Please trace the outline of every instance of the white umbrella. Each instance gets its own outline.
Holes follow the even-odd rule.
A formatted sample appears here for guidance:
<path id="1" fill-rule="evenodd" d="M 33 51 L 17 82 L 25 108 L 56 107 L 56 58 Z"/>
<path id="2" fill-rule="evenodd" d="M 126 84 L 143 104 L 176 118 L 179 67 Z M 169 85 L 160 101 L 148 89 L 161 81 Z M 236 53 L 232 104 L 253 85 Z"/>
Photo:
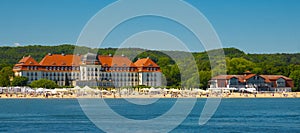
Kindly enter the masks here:
<path id="1" fill-rule="evenodd" d="M 104 93 L 108 93 L 108 91 L 107 90 L 103 90 L 100 92 Z"/>
<path id="2" fill-rule="evenodd" d="M 57 88 L 55 89 L 54 90 L 54 91 L 59 92 L 67 92 L 68 90 L 64 88 L 63 89 L 59 89 Z"/>
<path id="3" fill-rule="evenodd" d="M 70 90 L 78 90 L 83 89 L 81 87 L 77 86 L 76 86 Z"/>
<path id="4" fill-rule="evenodd" d="M 44 92 L 44 88 L 40 88 L 36 89 L 36 91 L 37 93 Z"/>

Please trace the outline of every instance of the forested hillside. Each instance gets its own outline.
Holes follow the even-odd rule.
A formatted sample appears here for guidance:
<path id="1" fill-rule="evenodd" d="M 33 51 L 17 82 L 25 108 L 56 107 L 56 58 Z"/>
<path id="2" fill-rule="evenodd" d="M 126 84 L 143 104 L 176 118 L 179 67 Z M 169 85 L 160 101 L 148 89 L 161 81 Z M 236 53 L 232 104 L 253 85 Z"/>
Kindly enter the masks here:
<path id="1" fill-rule="evenodd" d="M 223 48 L 226 56 L 226 69 L 228 74 L 241 74 L 248 70 L 254 73 L 261 74 L 275 74 L 287 76 L 294 79 L 295 85 L 299 90 L 300 66 L 300 53 L 292 54 L 248 54 L 244 52 L 234 48 Z M 177 51 L 156 51 L 146 50 L 135 48 L 128 48 L 126 49 L 122 49 L 116 53 L 119 54 L 123 54 L 128 57 L 134 61 L 140 58 L 149 57 L 159 64 L 168 82 L 168 86 L 177 86 L 188 83 L 181 83 L 180 78 L 181 76 L 178 67 L 175 62 L 169 55 L 179 56 L 185 64 L 189 61 L 184 59 L 184 55 L 189 53 Z M 63 53 L 68 54 L 74 54 L 75 45 L 45 46 L 36 45 L 32 46 L 6 47 L 0 47 L 0 70 L 6 66 L 12 66 L 16 63 L 24 56 L 32 55 L 38 62 L 48 53 L 54 53 L 59 54 Z M 201 82 L 200 87 L 205 89 L 207 86 L 207 82 L 211 77 L 211 69 L 209 60 L 208 56 L 206 52 L 191 53 L 195 58 L 199 73 Z M 96 52 L 102 55 L 114 54 L 117 49 L 115 48 L 97 49 L 93 49 L 86 47 L 80 47 L 80 50 L 76 50 L 75 54 L 84 54 L 88 52 Z M 188 84 L 192 86 L 198 86 L 200 85 L 193 85 L 192 79 Z M 137 56 L 133 55 L 139 53 Z M 168 55 L 165 53 L 169 53 Z"/>

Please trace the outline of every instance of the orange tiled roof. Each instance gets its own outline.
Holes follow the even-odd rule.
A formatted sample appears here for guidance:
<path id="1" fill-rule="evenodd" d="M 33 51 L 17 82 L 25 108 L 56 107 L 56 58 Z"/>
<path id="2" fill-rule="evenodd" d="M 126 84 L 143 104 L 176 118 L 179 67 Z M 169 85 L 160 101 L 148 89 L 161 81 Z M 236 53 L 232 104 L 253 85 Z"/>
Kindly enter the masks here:
<path id="1" fill-rule="evenodd" d="M 79 55 L 70 55 L 54 54 L 49 54 L 45 56 L 39 64 L 45 66 L 79 66 L 81 63 L 81 56 Z"/>
<path id="2" fill-rule="evenodd" d="M 251 78 L 257 75 L 255 74 L 249 74 L 245 76 L 244 75 L 244 79 L 246 79 L 246 80 Z"/>
<path id="3" fill-rule="evenodd" d="M 124 56 L 110 56 L 98 55 L 98 57 L 100 61 L 102 66 L 107 67 L 135 67 L 134 63 L 126 57 Z"/>
<path id="4" fill-rule="evenodd" d="M 219 75 L 212 78 L 213 79 L 220 79 L 218 80 L 224 79 L 228 80 L 229 79 L 234 78 L 232 77 L 238 78 L 239 82 L 245 82 L 245 80 L 247 80 L 251 78 L 257 74 L 251 74 L 247 75 L 246 76 L 244 75 Z M 275 80 L 279 80 L 277 79 L 282 78 L 286 80 L 291 80 L 293 79 L 280 75 L 257 75 L 261 77 L 266 81 L 264 82 L 270 82 Z"/>
<path id="5" fill-rule="evenodd" d="M 15 66 L 27 65 L 30 66 L 36 66 L 40 64 L 30 56 L 27 57 L 23 57 Z"/>
<path id="6" fill-rule="evenodd" d="M 279 80 L 277 79 L 282 78 L 286 80 L 293 80 L 290 78 L 286 77 L 282 75 L 259 75 L 267 79 L 272 80 Z"/>
<path id="7" fill-rule="evenodd" d="M 138 67 L 160 67 L 158 65 L 149 58 L 145 58 L 137 60 L 134 64 Z"/>

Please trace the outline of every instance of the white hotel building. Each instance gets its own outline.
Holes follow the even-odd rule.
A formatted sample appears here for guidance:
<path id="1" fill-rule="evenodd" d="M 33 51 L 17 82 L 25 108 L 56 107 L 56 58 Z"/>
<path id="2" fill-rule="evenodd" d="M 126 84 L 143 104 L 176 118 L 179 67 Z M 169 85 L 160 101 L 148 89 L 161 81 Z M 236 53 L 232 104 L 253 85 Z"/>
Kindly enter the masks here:
<path id="1" fill-rule="evenodd" d="M 85 55 L 76 55 L 54 54 L 48 54 L 38 63 L 35 59 L 30 56 L 24 57 L 14 66 L 13 70 L 16 76 L 24 76 L 29 79 L 29 83 L 35 80 L 42 79 L 42 78 L 47 79 L 54 81 L 59 85 L 64 85 L 83 86 L 88 85 L 88 86 L 111 87 L 127 87 L 140 85 L 153 86 L 161 86 L 161 80 L 162 74 L 159 66 L 149 58 L 139 59 L 134 63 L 126 57 L 124 56 L 97 55 L 95 54 L 89 53 Z"/>

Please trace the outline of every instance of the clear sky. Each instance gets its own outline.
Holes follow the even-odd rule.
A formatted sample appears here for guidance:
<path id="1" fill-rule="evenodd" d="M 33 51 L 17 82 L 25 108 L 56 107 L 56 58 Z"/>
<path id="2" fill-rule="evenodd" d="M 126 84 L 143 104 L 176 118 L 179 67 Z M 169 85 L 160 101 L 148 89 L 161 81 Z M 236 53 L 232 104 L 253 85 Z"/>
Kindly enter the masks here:
<path id="1" fill-rule="evenodd" d="M 300 52 L 300 0 L 185 0 L 190 4 L 200 10 L 206 17 L 214 27 L 220 38 L 224 47 L 236 47 L 248 53 L 291 53 Z M 80 33 L 83 28 L 88 21 L 93 16 L 101 9 L 115 1 L 103 0 L 0 0 L 0 46 L 12 46 L 36 44 L 43 45 L 56 45 L 66 43 L 75 44 Z M 107 47 L 118 47 L 112 41 Z M 136 21 L 145 21 L 152 18 L 145 18 Z M 194 51 L 204 51 L 199 48 Z M 150 24 L 154 21 L 148 21 Z"/>

